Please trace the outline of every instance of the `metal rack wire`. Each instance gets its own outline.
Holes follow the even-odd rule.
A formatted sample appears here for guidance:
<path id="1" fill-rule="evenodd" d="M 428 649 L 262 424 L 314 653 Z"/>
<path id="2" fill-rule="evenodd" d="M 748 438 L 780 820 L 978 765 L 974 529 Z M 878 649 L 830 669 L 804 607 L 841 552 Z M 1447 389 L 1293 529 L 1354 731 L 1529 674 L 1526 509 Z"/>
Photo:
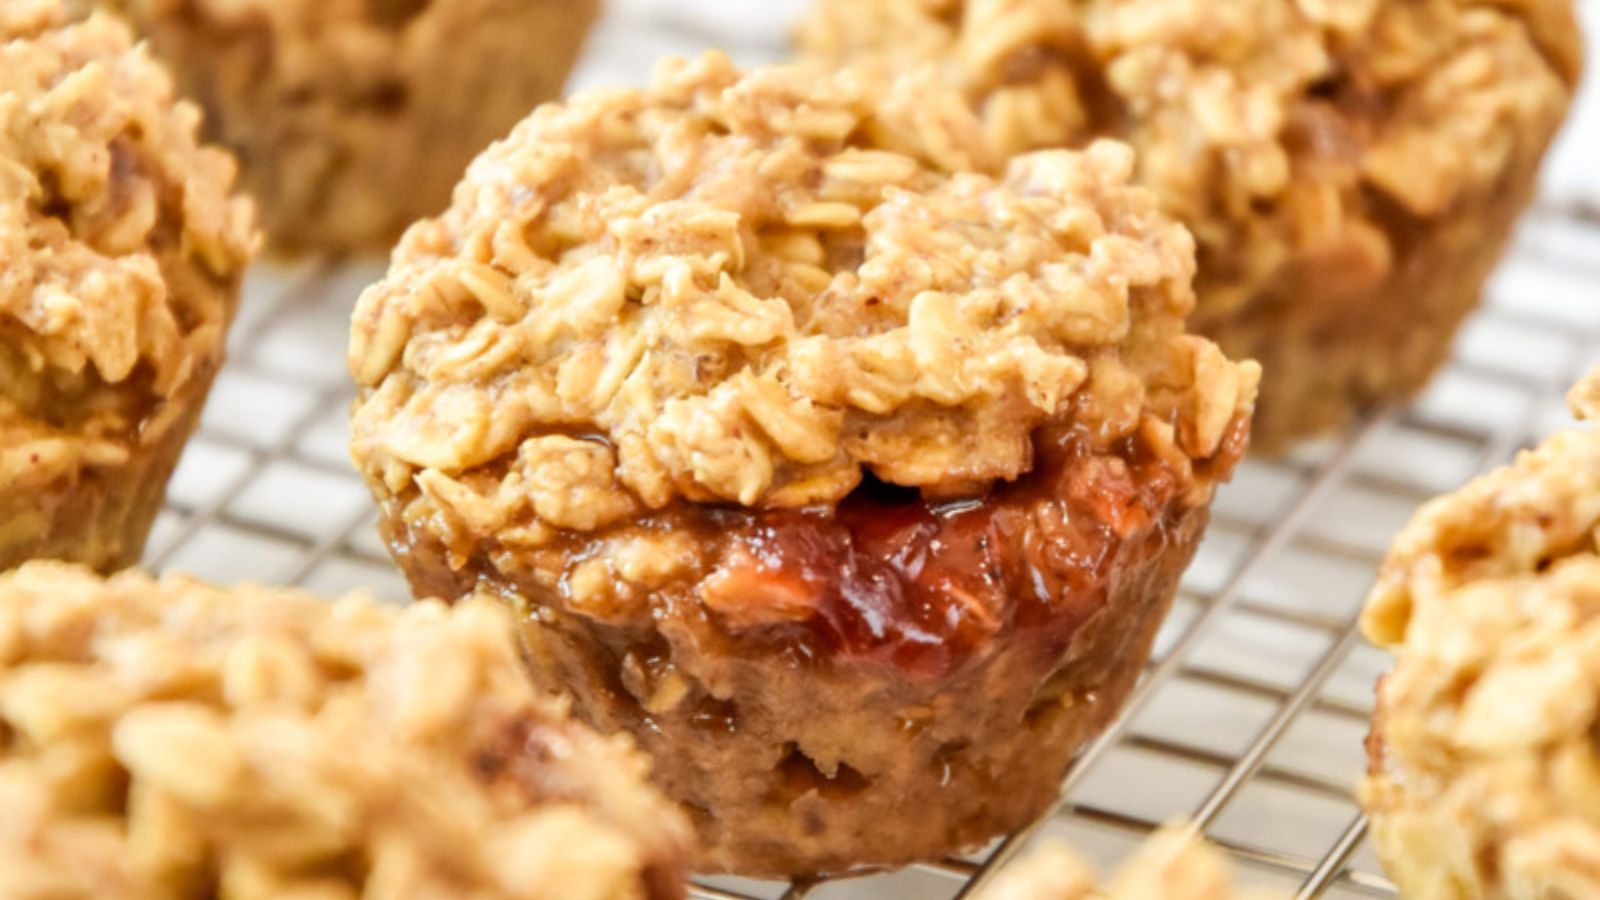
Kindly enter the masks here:
<path id="1" fill-rule="evenodd" d="M 1373 679 L 1387 663 L 1361 642 L 1353 624 L 1359 603 L 1390 536 L 1420 502 L 1509 457 L 1521 446 L 1566 421 L 1560 394 L 1600 353 L 1600 239 L 1600 209 L 1581 201 L 1540 207 L 1525 222 L 1482 310 L 1464 330 L 1451 365 L 1412 408 L 1378 411 L 1339 438 L 1303 448 L 1286 461 L 1249 460 L 1216 504 L 1211 533 L 1192 568 L 1144 678 L 1119 721 L 1084 751 L 1065 777 L 1057 809 L 1042 823 L 979 853 L 879 875 L 796 885 L 708 878 L 693 889 L 701 899 L 969 897 L 1039 831 L 1063 836 L 1107 865 L 1165 819 L 1186 816 L 1239 859 L 1246 879 L 1305 897 L 1393 896 L 1364 842 L 1365 826 L 1350 793 L 1360 774 Z M 370 499 L 344 456 L 349 382 L 341 365 L 349 310 L 359 290 L 382 270 L 367 264 L 264 266 L 250 281 L 229 364 L 178 473 L 145 559 L 152 568 L 185 570 L 221 582 L 264 581 L 335 593 L 359 587 L 400 602 L 407 592 L 374 533 Z M 619 53 L 639 56 L 637 45 L 618 39 Z M 607 69 L 590 65 L 589 79 L 608 78 Z M 681 44 L 686 26 L 670 21 Z"/>

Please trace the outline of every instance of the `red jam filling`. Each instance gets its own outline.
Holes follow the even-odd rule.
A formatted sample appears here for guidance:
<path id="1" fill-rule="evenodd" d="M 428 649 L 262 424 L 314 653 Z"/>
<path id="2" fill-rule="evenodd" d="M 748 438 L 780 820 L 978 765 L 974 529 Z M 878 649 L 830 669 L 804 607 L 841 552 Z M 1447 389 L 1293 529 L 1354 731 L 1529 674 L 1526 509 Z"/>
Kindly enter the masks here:
<path id="1" fill-rule="evenodd" d="M 725 536 L 723 571 L 737 566 L 740 587 L 782 602 L 795 621 L 762 627 L 773 639 L 795 641 L 806 656 L 841 654 L 880 661 L 916 677 L 935 678 L 957 669 L 997 633 L 1009 629 L 1034 629 L 1064 649 L 1077 627 L 1102 607 L 1128 553 L 1146 558 L 1164 551 L 1185 479 L 1131 438 L 1110 454 L 1092 452 L 1079 432 L 1066 431 L 1037 439 L 1035 470 L 1020 481 L 1000 486 L 981 499 L 951 503 L 926 502 L 914 492 L 873 483 L 856 490 L 833 513 L 712 511 L 710 524 Z"/>

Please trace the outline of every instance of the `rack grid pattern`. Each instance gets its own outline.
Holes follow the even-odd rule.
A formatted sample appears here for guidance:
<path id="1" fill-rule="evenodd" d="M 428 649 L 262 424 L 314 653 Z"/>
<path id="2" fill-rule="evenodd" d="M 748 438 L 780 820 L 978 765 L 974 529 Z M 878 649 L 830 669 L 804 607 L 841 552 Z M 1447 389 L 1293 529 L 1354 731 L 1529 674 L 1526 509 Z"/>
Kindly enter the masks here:
<path id="1" fill-rule="evenodd" d="M 1062 837 L 1107 867 L 1162 821 L 1187 816 L 1238 859 L 1243 880 L 1302 897 L 1393 897 L 1364 839 L 1366 828 L 1350 794 L 1361 771 L 1373 682 L 1387 662 L 1355 632 L 1355 614 L 1389 539 L 1419 504 L 1568 422 L 1561 394 L 1600 354 L 1600 205 L 1563 191 L 1564 201 L 1544 201 L 1526 220 L 1480 311 L 1464 329 L 1449 367 L 1411 408 L 1378 410 L 1338 438 L 1303 447 L 1286 460 L 1249 460 L 1216 504 L 1211 530 L 1158 642 L 1157 653 L 1122 717 L 1083 753 L 1065 777 L 1057 810 L 1040 825 L 976 854 L 884 874 L 801 884 L 705 879 L 693 891 L 700 898 L 949 898 L 970 896 L 1039 832 Z M 146 556 L 151 568 L 187 571 L 223 583 L 250 581 L 300 585 L 331 595 L 359 587 L 399 603 L 408 593 L 374 531 L 372 503 L 345 455 L 350 388 L 343 364 L 349 310 L 362 287 L 381 275 L 381 263 L 262 265 L 251 277 L 228 364 L 175 479 Z M 673 4 L 622 0 L 579 80 L 637 80 L 641 47 L 659 39 L 681 52 L 699 44 L 747 41 L 746 60 L 770 54 L 775 42 L 746 18 L 724 23 L 739 34 L 709 35 Z M 1592 141 L 1579 158 L 1600 158 Z"/>

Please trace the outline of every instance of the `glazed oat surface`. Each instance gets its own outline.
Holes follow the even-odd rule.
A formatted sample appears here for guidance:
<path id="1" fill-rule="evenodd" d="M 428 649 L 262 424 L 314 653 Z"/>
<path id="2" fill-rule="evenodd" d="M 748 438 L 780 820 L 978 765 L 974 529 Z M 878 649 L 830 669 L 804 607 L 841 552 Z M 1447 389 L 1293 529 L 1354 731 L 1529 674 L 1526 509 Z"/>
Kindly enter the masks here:
<path id="1" fill-rule="evenodd" d="M 556 702 L 535 697 L 515 650 L 503 611 L 487 602 L 449 610 L 434 602 L 399 610 L 356 597 L 334 603 L 296 592 L 246 588 L 224 591 L 183 579 L 124 574 L 106 582 L 58 564 L 32 564 L 0 579 L 0 809 L 0 868 L 7 897 L 173 898 L 220 892 L 234 898 L 435 896 L 617 900 L 679 897 L 688 837 L 676 814 L 641 784 L 647 764 L 629 745 L 577 728 Z"/>
<path id="2" fill-rule="evenodd" d="M 1132 433 L 1148 415 L 1176 425 L 1174 452 L 1201 459 L 1215 453 L 1233 417 L 1249 409 L 1257 373 L 1181 330 L 1192 299 L 1189 236 L 1157 214 L 1149 196 L 1126 187 L 1132 157 L 1117 145 L 1018 158 L 998 177 L 945 174 L 950 166 L 986 163 L 976 126 L 953 96 L 905 81 L 875 109 L 876 82 L 847 75 L 816 80 L 784 68 L 740 75 L 722 56 L 664 65 L 650 91 L 593 92 L 542 110 L 475 162 L 451 212 L 411 230 L 383 282 L 365 293 L 354 318 L 350 365 L 364 393 L 355 415 L 353 453 L 370 479 L 397 493 L 418 484 L 430 501 L 476 530 L 595 529 L 677 499 L 788 507 L 838 501 L 864 472 L 936 495 L 963 495 L 1029 470 L 1031 432 L 1042 423 L 1074 421 L 1101 443 Z"/>

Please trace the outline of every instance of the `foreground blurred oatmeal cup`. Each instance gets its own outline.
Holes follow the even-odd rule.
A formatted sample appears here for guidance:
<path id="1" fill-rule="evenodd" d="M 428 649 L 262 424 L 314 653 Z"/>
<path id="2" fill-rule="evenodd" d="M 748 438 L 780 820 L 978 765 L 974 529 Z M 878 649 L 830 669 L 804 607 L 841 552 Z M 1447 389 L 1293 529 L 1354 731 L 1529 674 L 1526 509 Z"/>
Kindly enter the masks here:
<path id="1" fill-rule="evenodd" d="M 1142 191 L 1128 186 L 1132 154 L 1116 143 L 1019 157 L 997 177 L 973 173 L 992 161 L 977 125 L 958 97 L 929 82 L 774 68 L 740 74 L 721 54 L 663 64 L 649 89 L 587 93 L 541 109 L 474 163 L 445 216 L 416 225 L 355 312 L 349 364 L 362 392 L 353 412 L 353 456 L 382 506 L 381 529 L 417 592 L 455 598 L 486 589 L 520 610 L 524 643 L 542 684 L 574 694 L 578 712 L 603 729 L 631 731 L 657 760 L 655 777 L 699 825 L 703 868 L 773 876 L 902 863 L 976 845 L 1041 813 L 1073 751 L 1112 717 L 1135 678 L 1205 524 L 1211 494 L 1244 451 L 1258 371 L 1183 330 L 1192 299 L 1193 243 Z"/>
<path id="2" fill-rule="evenodd" d="M 1198 245 L 1197 309 L 1191 325 L 1234 357 L 1258 359 L 1266 373 L 1252 435 L 1256 450 L 1279 451 L 1293 440 L 1337 428 L 1374 403 L 1404 401 L 1445 361 L 1457 326 L 1477 304 L 1484 283 L 1535 188 L 1540 159 L 1566 114 L 1579 75 L 1581 48 L 1571 0 L 1225 0 L 817 0 L 799 29 L 799 46 L 810 57 L 904 70 L 933 64 L 964 92 L 992 139 L 1006 152 L 1081 145 L 1106 136 L 1129 142 L 1138 152 L 1137 182 L 1154 190 L 1162 208 L 1194 231 Z"/>
<path id="3" fill-rule="evenodd" d="M 1402 896 L 1424 900 L 1495 898 L 1514 900 L 1600 896 L 1600 569 L 1600 435 L 1591 426 L 1600 412 L 1600 370 L 1594 371 L 1568 397 L 1589 428 L 1559 432 L 1504 467 L 1425 505 L 1395 540 L 1362 616 L 1366 637 L 1396 654 L 1395 668 L 1380 682 L 1368 746 L 1371 767 L 1358 795 L 1370 818 L 1373 844 Z"/>
<path id="4" fill-rule="evenodd" d="M 121 25 L 102 15 L 69 26 L 61 0 L 7 0 L 0 11 L 0 570 L 32 557 L 59 557 L 113 570 L 137 560 L 183 445 L 193 430 L 224 352 L 225 333 L 237 303 L 242 276 L 256 246 L 249 203 L 233 194 L 235 166 L 226 153 L 197 144 L 198 111 L 175 97 L 170 79 Z"/>
<path id="5" fill-rule="evenodd" d="M 224 897 L 230 900 L 457 898 L 480 900 L 682 900 L 690 846 L 688 823 L 643 780 L 648 761 L 623 737 L 602 737 L 571 719 L 563 703 L 537 694 L 527 680 L 504 610 L 491 601 L 387 607 L 356 595 L 332 602 L 295 591 L 244 587 L 221 589 L 176 576 L 157 580 L 131 570 L 104 580 L 74 566 L 36 561 L 0 578 L 0 896 L 22 900 L 153 900 L 157 898 Z"/>

